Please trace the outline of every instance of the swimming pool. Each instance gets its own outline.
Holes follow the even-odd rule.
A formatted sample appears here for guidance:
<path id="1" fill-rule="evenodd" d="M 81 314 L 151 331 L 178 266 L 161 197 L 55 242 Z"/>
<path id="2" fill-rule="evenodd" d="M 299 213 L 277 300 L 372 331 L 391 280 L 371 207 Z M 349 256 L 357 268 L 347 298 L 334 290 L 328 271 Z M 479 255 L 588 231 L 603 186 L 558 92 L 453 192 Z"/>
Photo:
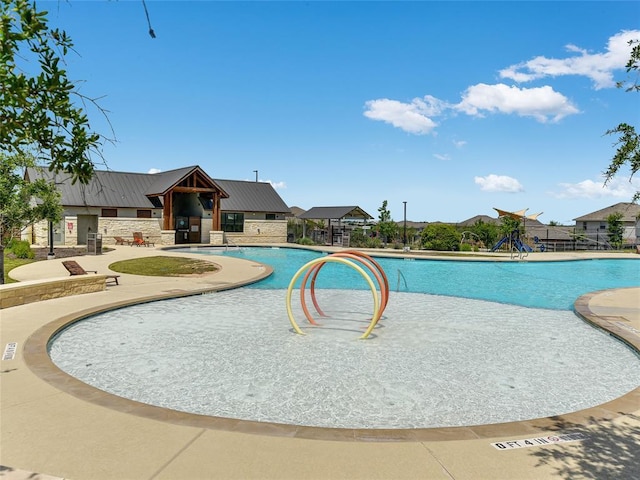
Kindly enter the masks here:
<path id="1" fill-rule="evenodd" d="M 606 289 L 636 286 L 640 285 L 640 261 L 633 259 L 603 259 L 560 261 L 514 262 L 495 261 L 437 260 L 375 257 L 387 274 L 391 290 L 478 299 L 529 307 L 562 310 L 571 310 L 576 299 L 585 293 Z M 224 255 L 253 260 L 273 266 L 274 272 L 269 278 L 248 287 L 259 289 L 286 289 L 294 273 L 307 262 L 327 254 L 304 249 L 290 248 L 245 247 L 226 250 L 205 247 L 173 250 L 208 255 Z M 318 288 L 356 288 L 367 289 L 366 283 L 353 270 L 336 265 L 326 265 L 318 279 Z"/>
<path id="2" fill-rule="evenodd" d="M 438 272 L 448 289 L 457 284 L 477 294 L 497 288 L 471 288 L 478 283 L 466 268 L 457 276 L 440 269 L 466 267 L 462 262 L 381 260 L 389 277 L 391 268 L 401 269 L 399 289 L 393 288 L 385 315 L 369 340 L 355 340 L 367 325 L 371 314 L 370 292 L 345 288 L 345 282 L 353 282 L 346 268 L 323 271 L 318 280 L 318 296 L 323 309 L 330 315 L 319 328 L 304 326 L 307 336 L 293 335 L 285 313 L 284 286 L 291 278 L 276 262 L 288 263 L 287 255 L 301 255 L 287 267 L 295 272 L 305 261 L 321 254 L 290 249 L 263 249 L 253 252 L 264 256 L 260 260 L 273 266 L 277 275 L 252 287 L 134 306 L 94 316 L 64 329 L 49 344 L 50 357 L 62 370 L 99 389 L 141 402 L 175 410 L 220 417 L 305 426 L 374 429 L 425 428 L 497 423 L 556 415 L 587 408 L 617 398 L 640 385 L 639 359 L 629 348 L 580 320 L 570 309 L 522 306 L 513 300 L 530 302 L 530 295 L 504 295 L 497 301 L 407 291 L 426 287 L 420 268 Z M 587 280 L 607 277 L 606 272 L 629 272 L 617 265 L 596 264 L 601 271 Z M 523 272 L 500 268 L 474 271 L 500 273 L 501 280 Z M 537 271 L 527 283 L 554 278 L 547 272 Z M 568 293 L 557 296 L 566 304 Z M 432 282 L 428 288 L 436 288 L 440 282 Z"/>

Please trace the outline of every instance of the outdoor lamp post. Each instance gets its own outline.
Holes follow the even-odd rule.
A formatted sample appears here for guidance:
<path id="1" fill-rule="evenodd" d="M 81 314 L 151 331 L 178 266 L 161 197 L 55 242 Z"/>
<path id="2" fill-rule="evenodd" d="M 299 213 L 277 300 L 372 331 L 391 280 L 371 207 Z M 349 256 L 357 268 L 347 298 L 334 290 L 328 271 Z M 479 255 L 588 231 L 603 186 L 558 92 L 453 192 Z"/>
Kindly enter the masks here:
<path id="1" fill-rule="evenodd" d="M 49 220 L 49 230 L 48 234 L 49 244 L 49 248 L 48 259 L 52 259 L 55 258 L 54 247 L 54 239 L 53 222 Z"/>
<path id="2" fill-rule="evenodd" d="M 403 246 L 406 251 L 407 245 L 407 234 L 406 215 L 406 209 L 407 201 L 403 201 L 404 207 L 404 216 L 403 235 Z"/>

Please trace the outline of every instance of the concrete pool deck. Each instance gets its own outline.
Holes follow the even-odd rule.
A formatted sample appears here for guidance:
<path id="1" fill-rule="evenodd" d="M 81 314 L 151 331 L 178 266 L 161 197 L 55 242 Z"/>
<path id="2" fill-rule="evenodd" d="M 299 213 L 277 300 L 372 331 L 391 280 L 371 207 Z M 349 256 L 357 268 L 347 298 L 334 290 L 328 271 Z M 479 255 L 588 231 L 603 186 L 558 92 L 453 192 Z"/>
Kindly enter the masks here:
<path id="1" fill-rule="evenodd" d="M 640 388 L 603 405 L 553 418 L 474 427 L 432 429 L 413 438 L 397 439 L 380 431 L 363 437 L 339 435 L 273 425 L 257 427 L 251 423 L 188 415 L 140 405 L 108 395 L 56 371 L 43 353 L 43 344 L 57 326 L 101 308 L 169 296 L 182 295 L 227 288 L 257 280 L 267 273 L 259 263 L 226 257 L 206 257 L 222 267 L 218 272 L 201 276 L 176 278 L 121 275 L 119 286 L 108 286 L 105 291 L 55 299 L 0 310 L 0 329 L 3 352 L 7 344 L 16 343 L 15 357 L 1 361 L 0 460 L 0 477 L 13 480 L 25 478 L 108 479 L 220 479 L 244 478 L 275 479 L 434 478 L 439 479 L 640 478 Z M 583 318 L 622 337 L 628 343 L 640 351 L 640 287 L 590 293 L 576 301 L 576 309 Z M 120 246 L 102 255 L 75 258 L 85 268 L 109 274 L 108 265 L 116 261 L 146 255 L 190 255 L 151 248 Z M 12 277 L 23 282 L 68 276 L 59 259 L 29 264 L 12 271 Z M 598 254 L 569 252 L 565 254 L 530 254 L 527 261 L 593 258 Z M 524 440 L 569 434 L 582 434 L 582 440 L 564 443 Z M 495 254 L 495 260 L 508 260 L 508 255 Z M 632 254 L 619 254 L 624 258 L 640 259 Z M 41 472 L 46 475 L 34 476 L 29 472 Z M 495 448 L 492 443 L 500 443 L 504 448 Z"/>

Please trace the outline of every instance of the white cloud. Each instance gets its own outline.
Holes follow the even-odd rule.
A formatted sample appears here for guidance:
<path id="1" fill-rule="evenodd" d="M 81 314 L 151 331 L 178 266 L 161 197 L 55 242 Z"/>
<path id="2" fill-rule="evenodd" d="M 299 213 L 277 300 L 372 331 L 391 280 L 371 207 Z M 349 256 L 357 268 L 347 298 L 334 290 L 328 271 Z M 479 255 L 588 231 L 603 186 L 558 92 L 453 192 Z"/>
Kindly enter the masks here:
<path id="1" fill-rule="evenodd" d="M 620 178 L 613 178 L 605 187 L 604 180 L 592 180 L 588 179 L 578 183 L 573 184 L 569 183 L 559 183 L 560 191 L 551 193 L 554 197 L 563 199 L 568 198 L 596 198 L 611 197 L 630 200 L 637 191 L 640 191 L 640 180 L 632 180 Z"/>
<path id="2" fill-rule="evenodd" d="M 386 122 L 409 133 L 420 135 L 425 135 L 430 133 L 437 125 L 432 118 L 441 114 L 447 107 L 445 103 L 431 96 L 425 96 L 423 99 L 417 98 L 410 103 L 404 103 L 399 101 L 387 99 L 380 99 L 367 101 L 365 105 L 366 107 L 364 114 L 367 118 Z"/>
<path id="3" fill-rule="evenodd" d="M 464 93 L 462 101 L 455 108 L 469 115 L 482 117 L 484 112 L 492 113 L 497 112 L 507 114 L 516 114 L 523 117 L 532 117 L 540 122 L 557 121 L 568 115 L 579 113 L 578 109 L 564 96 L 548 86 L 528 89 L 503 84 L 489 85 L 481 83 L 470 87 Z"/>
<path id="4" fill-rule="evenodd" d="M 448 161 L 452 158 L 447 154 L 433 154 L 433 158 L 434 157 L 439 160 L 446 161 Z"/>
<path id="5" fill-rule="evenodd" d="M 154 174 L 162 172 L 162 170 L 160 169 L 155 168 L 151 168 L 147 173 L 152 174 Z"/>
<path id="6" fill-rule="evenodd" d="M 373 120 L 383 121 L 412 134 L 421 135 L 431 134 L 438 125 L 434 119 L 452 110 L 474 116 L 481 117 L 489 113 L 498 113 L 533 118 L 540 122 L 556 122 L 567 116 L 580 113 L 579 109 L 566 97 L 548 85 L 536 88 L 521 88 L 500 83 L 492 85 L 479 83 L 466 89 L 459 104 L 451 104 L 429 95 L 415 99 L 408 103 L 390 99 L 382 99 L 370 100 L 365 103 L 365 116 Z M 593 81 L 596 89 L 616 86 L 613 75 L 616 70 L 624 69 L 632 51 L 628 41 L 640 39 L 640 30 L 621 31 L 621 32 L 609 38 L 605 51 L 600 53 L 591 53 L 572 44 L 565 47 L 569 53 L 567 57 L 558 59 L 539 56 L 528 61 L 507 67 L 499 72 L 501 77 L 518 82 L 526 82 L 542 78 L 566 75 L 585 76 Z"/>
<path id="7" fill-rule="evenodd" d="M 270 183 L 275 190 L 279 190 L 286 189 L 286 184 L 284 181 L 276 182 L 269 180 L 264 180 L 265 182 Z"/>
<path id="8" fill-rule="evenodd" d="M 491 192 L 500 192 L 515 193 L 523 191 L 525 190 L 518 180 L 511 177 L 492 174 L 484 177 L 474 177 L 474 182 L 478 185 L 482 191 Z"/>
<path id="9" fill-rule="evenodd" d="M 454 141 L 454 146 L 457 148 L 461 148 L 467 145 L 467 141 Z"/>
<path id="10" fill-rule="evenodd" d="M 640 39 L 640 30 L 623 31 L 610 37 L 605 51 L 601 53 L 591 53 L 574 45 L 566 45 L 567 51 L 576 55 L 558 59 L 539 56 L 526 62 L 510 66 L 500 71 L 500 76 L 519 82 L 525 82 L 547 77 L 570 75 L 586 76 L 592 80 L 596 89 L 615 87 L 615 83 L 613 75 L 614 70 L 624 69 L 630 55 L 632 46 L 627 42 Z"/>

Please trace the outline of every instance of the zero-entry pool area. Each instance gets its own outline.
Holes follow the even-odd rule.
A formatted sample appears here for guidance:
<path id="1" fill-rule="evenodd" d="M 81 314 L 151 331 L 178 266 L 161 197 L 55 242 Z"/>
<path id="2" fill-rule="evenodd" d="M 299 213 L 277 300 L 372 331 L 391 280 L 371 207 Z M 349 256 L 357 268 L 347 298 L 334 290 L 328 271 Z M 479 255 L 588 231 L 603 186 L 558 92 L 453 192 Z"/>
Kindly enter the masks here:
<path id="1" fill-rule="evenodd" d="M 299 321 L 307 336 L 294 334 L 287 319 L 284 297 L 286 286 L 298 267 L 322 254 L 303 250 L 258 248 L 224 253 L 238 255 L 272 265 L 275 274 L 251 286 L 222 292 L 138 305 L 96 315 L 71 325 L 53 338 L 48 347 L 51 358 L 58 367 L 84 382 L 115 395 L 174 410 L 219 417 L 306 426 L 372 429 L 425 428 L 500 423 L 562 414 L 602 404 L 640 386 L 640 359 L 632 350 L 605 333 L 586 324 L 573 313 L 571 306 L 578 296 L 589 291 L 638 284 L 638 262 L 622 260 L 535 263 L 511 263 L 378 259 L 389 279 L 391 294 L 384 316 L 368 340 L 357 340 L 371 319 L 371 296 L 361 278 L 339 265 L 327 265 L 318 278 L 317 298 L 327 316 L 317 328 Z M 299 304 L 294 301 L 295 314 L 303 320 Z"/>

